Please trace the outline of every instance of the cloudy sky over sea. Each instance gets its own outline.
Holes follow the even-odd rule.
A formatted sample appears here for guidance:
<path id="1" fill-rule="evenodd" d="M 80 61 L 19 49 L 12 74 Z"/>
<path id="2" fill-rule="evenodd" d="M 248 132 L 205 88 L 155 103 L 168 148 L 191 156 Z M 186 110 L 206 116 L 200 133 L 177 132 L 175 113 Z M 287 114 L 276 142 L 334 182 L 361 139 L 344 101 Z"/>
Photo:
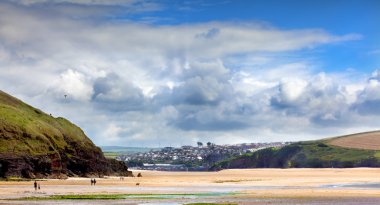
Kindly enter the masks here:
<path id="1" fill-rule="evenodd" d="M 322 0 L 318 1 L 288 0 L 277 1 L 239 0 L 167 0 L 161 1 L 135 0 L 5 0 L 0 2 L 0 89 L 54 116 L 63 116 L 81 127 L 90 138 L 98 145 L 149 146 L 167 146 L 194 145 L 198 141 L 221 144 L 232 143 L 306 140 L 333 136 L 355 132 L 380 129 L 380 0 Z"/>

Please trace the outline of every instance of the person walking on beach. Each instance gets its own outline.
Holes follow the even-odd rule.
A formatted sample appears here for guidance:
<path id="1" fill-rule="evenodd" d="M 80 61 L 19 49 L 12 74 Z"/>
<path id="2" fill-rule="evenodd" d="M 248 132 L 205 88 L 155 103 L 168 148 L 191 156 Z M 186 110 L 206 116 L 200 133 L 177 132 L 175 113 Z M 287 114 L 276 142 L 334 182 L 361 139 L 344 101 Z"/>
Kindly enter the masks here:
<path id="1" fill-rule="evenodd" d="M 96 179 L 93 180 L 94 186 L 96 185 Z"/>
<path id="2" fill-rule="evenodd" d="M 91 179 L 91 187 L 94 183 L 92 177 Z"/>
<path id="3" fill-rule="evenodd" d="M 37 190 L 37 182 L 35 180 L 34 185 L 35 190 Z"/>

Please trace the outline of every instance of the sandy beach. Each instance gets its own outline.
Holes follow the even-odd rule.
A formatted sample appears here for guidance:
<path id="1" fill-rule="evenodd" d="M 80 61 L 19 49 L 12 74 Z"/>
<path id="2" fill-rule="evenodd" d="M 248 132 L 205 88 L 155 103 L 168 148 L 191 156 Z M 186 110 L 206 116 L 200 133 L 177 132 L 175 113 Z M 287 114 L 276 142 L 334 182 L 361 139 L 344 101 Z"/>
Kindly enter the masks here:
<path id="1" fill-rule="evenodd" d="M 159 200 L 157 204 L 178 204 L 194 202 L 209 202 L 247 204 L 264 204 L 268 203 L 281 204 L 292 204 L 295 200 L 300 204 L 326 203 L 343 204 L 358 203 L 375 204 L 380 198 L 380 168 L 355 168 L 351 169 L 245 169 L 225 170 L 217 172 L 169 172 L 134 170 L 135 176 L 140 171 L 143 177 L 139 178 L 135 177 L 126 178 L 122 180 L 118 177 L 97 178 L 97 186 L 91 186 L 89 178 L 70 178 L 66 180 L 51 179 L 39 182 L 42 190 L 34 191 L 33 182 L 18 182 L 0 181 L 0 204 L 25 204 L 26 201 L 8 200 L 23 197 L 41 197 L 54 195 L 83 194 L 173 194 L 179 194 L 174 197 L 170 196 Z M 141 199 L 137 197 L 124 200 L 113 200 L 112 204 L 150 204 L 153 200 Z M 69 204 L 73 201 L 42 202 L 38 203 Z M 199 194 L 190 197 L 180 194 Z M 94 204 L 84 200 L 79 203 Z M 28 205 L 33 203 L 33 201 L 27 201 Z M 102 204 L 102 200 L 95 203 Z"/>

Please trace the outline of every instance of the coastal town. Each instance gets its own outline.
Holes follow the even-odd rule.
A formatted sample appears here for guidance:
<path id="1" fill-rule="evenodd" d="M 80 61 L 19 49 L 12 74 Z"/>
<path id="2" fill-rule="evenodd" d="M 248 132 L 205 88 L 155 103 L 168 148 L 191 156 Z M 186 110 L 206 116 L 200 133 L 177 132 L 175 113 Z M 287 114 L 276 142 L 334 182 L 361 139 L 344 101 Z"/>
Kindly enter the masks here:
<path id="1" fill-rule="evenodd" d="M 231 145 L 219 145 L 209 142 L 204 145 L 202 142 L 197 142 L 197 146 L 183 146 L 178 148 L 172 147 L 165 147 L 159 150 L 152 150 L 147 152 L 143 152 L 130 154 L 124 154 L 116 157 L 117 160 L 126 162 L 130 168 L 135 169 L 153 170 L 176 171 L 203 171 L 207 170 L 216 162 L 229 158 L 257 151 L 258 150 L 271 147 L 281 147 L 291 143 L 289 142 L 254 143 L 247 143 Z"/>

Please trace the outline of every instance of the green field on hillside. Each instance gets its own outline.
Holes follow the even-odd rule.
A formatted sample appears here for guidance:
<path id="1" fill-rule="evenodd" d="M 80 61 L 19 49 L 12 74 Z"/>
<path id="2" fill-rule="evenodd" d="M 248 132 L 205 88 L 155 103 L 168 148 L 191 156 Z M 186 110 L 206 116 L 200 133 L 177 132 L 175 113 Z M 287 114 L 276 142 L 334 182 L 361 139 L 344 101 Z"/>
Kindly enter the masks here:
<path id="1" fill-rule="evenodd" d="M 331 168 L 333 167 L 338 168 L 361 167 L 380 167 L 380 151 L 359 149 L 344 148 L 330 145 L 329 146 L 328 141 L 321 140 L 317 141 L 312 141 L 296 143 L 279 148 L 269 148 L 250 153 L 240 156 L 232 158 L 216 163 L 211 169 L 243 168 Z"/>
<path id="2" fill-rule="evenodd" d="M 105 157 L 110 158 L 115 158 L 118 156 L 123 155 L 127 155 L 139 153 L 143 153 L 148 152 L 152 150 L 156 151 L 162 149 L 160 148 L 141 147 L 132 147 L 114 146 L 101 146 L 101 148 Z"/>

